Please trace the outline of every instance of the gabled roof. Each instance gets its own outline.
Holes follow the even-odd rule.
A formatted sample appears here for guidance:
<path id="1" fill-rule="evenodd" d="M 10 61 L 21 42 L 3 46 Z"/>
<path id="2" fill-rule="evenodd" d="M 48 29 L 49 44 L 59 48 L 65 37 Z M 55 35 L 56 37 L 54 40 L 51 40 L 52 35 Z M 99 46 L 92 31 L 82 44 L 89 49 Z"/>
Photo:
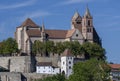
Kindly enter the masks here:
<path id="1" fill-rule="evenodd" d="M 120 69 L 120 64 L 109 64 L 109 66 L 113 69 Z"/>
<path id="2" fill-rule="evenodd" d="M 89 10 L 88 6 L 87 5 L 86 11 L 84 15 L 84 17 L 91 18 L 92 18 L 92 17 Z"/>
<path id="3" fill-rule="evenodd" d="M 31 37 L 40 37 L 41 35 L 41 31 L 38 29 L 31 29 L 26 31 L 28 36 Z"/>
<path id="4" fill-rule="evenodd" d="M 71 49 L 67 49 L 63 52 L 62 56 L 73 56 L 70 50 Z"/>
<path id="5" fill-rule="evenodd" d="M 38 25 L 33 22 L 30 18 L 27 18 L 22 24 L 21 26 L 25 27 L 23 26 L 25 26 L 38 27 Z"/>
<path id="6" fill-rule="evenodd" d="M 49 35 L 49 38 L 54 38 L 52 39 L 57 38 L 61 39 L 64 38 L 62 39 L 66 38 L 66 35 L 68 30 L 45 30 L 45 33 Z"/>
<path id="7" fill-rule="evenodd" d="M 75 20 L 79 18 L 82 19 L 78 12 L 75 12 L 74 17 L 73 15 L 72 20 Z"/>
<path id="8" fill-rule="evenodd" d="M 66 35 L 66 38 L 68 38 L 72 36 L 75 31 L 75 29 L 71 29 L 70 31 L 69 29 Z"/>

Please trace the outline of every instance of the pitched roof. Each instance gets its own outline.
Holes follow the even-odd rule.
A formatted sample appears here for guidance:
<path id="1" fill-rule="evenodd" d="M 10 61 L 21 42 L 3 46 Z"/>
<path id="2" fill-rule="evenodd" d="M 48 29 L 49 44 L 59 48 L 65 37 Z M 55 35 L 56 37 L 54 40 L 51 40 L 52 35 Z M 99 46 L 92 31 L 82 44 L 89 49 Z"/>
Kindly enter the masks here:
<path id="1" fill-rule="evenodd" d="M 71 29 L 73 30 L 68 30 L 67 35 L 66 33 L 66 38 L 68 38 L 72 36 L 75 31 L 75 29 Z"/>
<path id="2" fill-rule="evenodd" d="M 120 69 L 120 64 L 109 64 L 109 66 L 113 69 Z"/>
<path id="3" fill-rule="evenodd" d="M 82 18 L 81 17 L 78 12 L 75 12 L 74 16 L 71 18 L 75 20 L 78 18 Z"/>
<path id="4" fill-rule="evenodd" d="M 68 30 L 45 30 L 45 33 L 49 35 L 49 38 L 66 38 L 66 35 Z"/>
<path id="5" fill-rule="evenodd" d="M 31 29 L 26 31 L 28 36 L 31 37 L 35 37 L 33 36 L 37 37 L 40 37 L 41 35 L 41 31 L 38 29 Z"/>
<path id="6" fill-rule="evenodd" d="M 37 66 L 52 66 L 52 62 L 39 62 L 38 61 Z"/>
<path id="7" fill-rule="evenodd" d="M 86 13 L 85 11 L 84 17 L 92 18 L 92 17 L 89 10 L 88 5 L 86 8 Z"/>
<path id="8" fill-rule="evenodd" d="M 21 26 L 27 26 L 38 27 L 38 25 L 33 22 L 30 18 L 27 18 L 22 24 Z"/>
<path id="9" fill-rule="evenodd" d="M 68 49 L 67 49 L 63 52 L 62 56 L 73 56 L 70 50 Z"/>

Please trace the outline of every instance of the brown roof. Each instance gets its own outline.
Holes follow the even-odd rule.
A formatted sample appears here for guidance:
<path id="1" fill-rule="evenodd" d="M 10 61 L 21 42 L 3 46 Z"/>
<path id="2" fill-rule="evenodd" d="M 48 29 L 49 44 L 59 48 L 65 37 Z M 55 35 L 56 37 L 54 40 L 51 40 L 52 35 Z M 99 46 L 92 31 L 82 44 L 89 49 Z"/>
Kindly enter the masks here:
<path id="1" fill-rule="evenodd" d="M 67 34 L 66 35 L 67 38 L 72 36 L 75 31 L 75 29 L 71 29 L 73 30 L 68 30 Z"/>
<path id="2" fill-rule="evenodd" d="M 31 37 L 35 37 L 33 36 L 37 37 L 40 37 L 41 35 L 41 31 L 38 29 L 31 29 L 26 31 L 28 36 Z"/>
<path id="3" fill-rule="evenodd" d="M 63 52 L 62 56 L 73 56 L 70 50 L 68 49 L 67 49 Z"/>
<path id="4" fill-rule="evenodd" d="M 45 33 L 49 35 L 49 38 L 66 38 L 66 35 L 68 30 L 45 30 Z"/>
<path id="5" fill-rule="evenodd" d="M 27 26 L 38 27 L 38 25 L 37 25 L 29 18 L 27 18 L 22 24 L 21 26 Z"/>
<path id="6" fill-rule="evenodd" d="M 113 69 L 120 69 L 120 64 L 109 64 L 109 66 Z"/>
<path id="7" fill-rule="evenodd" d="M 37 66 L 52 66 L 52 62 L 39 62 L 38 61 Z"/>

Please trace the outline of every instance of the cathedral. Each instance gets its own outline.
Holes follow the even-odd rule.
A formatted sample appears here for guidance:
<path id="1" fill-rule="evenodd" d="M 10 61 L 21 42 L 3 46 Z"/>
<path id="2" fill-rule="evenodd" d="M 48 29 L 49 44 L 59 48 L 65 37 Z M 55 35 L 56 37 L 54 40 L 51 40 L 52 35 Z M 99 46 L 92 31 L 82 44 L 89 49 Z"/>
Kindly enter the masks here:
<path id="1" fill-rule="evenodd" d="M 42 42 L 47 40 L 56 42 L 73 41 L 80 41 L 78 42 L 82 44 L 82 43 L 87 41 L 90 42 L 94 42 L 99 44 L 100 45 L 101 45 L 101 41 L 100 38 L 97 33 L 93 25 L 93 17 L 92 17 L 88 8 L 89 7 L 87 7 L 84 15 L 82 17 L 78 12 L 74 12 L 76 13 L 74 14 L 71 20 L 71 29 L 67 30 L 63 30 L 49 29 L 45 29 L 44 24 L 41 26 L 38 25 L 29 18 L 26 19 L 20 26 L 16 28 L 15 37 L 16 40 L 18 44 L 18 48 L 21 49 L 22 53 L 30 54 L 31 53 L 32 45 L 36 39 L 37 40 L 42 41 Z"/>

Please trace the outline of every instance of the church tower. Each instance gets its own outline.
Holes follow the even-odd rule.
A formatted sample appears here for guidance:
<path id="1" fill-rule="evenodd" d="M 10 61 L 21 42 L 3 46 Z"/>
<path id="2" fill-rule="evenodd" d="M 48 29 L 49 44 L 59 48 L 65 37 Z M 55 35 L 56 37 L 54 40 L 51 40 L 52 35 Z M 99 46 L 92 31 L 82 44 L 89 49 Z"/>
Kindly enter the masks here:
<path id="1" fill-rule="evenodd" d="M 84 15 L 82 19 L 82 33 L 86 41 L 93 42 L 93 19 L 89 11 L 88 7 L 87 7 Z"/>
<path id="2" fill-rule="evenodd" d="M 81 32 L 82 30 L 82 18 L 79 14 L 78 12 L 75 12 L 74 16 L 72 18 L 71 25 L 71 29 L 75 29 L 76 28 L 80 30 Z"/>
<path id="3" fill-rule="evenodd" d="M 45 40 L 45 28 L 44 23 L 43 23 L 41 31 L 41 41 L 44 42 Z"/>

